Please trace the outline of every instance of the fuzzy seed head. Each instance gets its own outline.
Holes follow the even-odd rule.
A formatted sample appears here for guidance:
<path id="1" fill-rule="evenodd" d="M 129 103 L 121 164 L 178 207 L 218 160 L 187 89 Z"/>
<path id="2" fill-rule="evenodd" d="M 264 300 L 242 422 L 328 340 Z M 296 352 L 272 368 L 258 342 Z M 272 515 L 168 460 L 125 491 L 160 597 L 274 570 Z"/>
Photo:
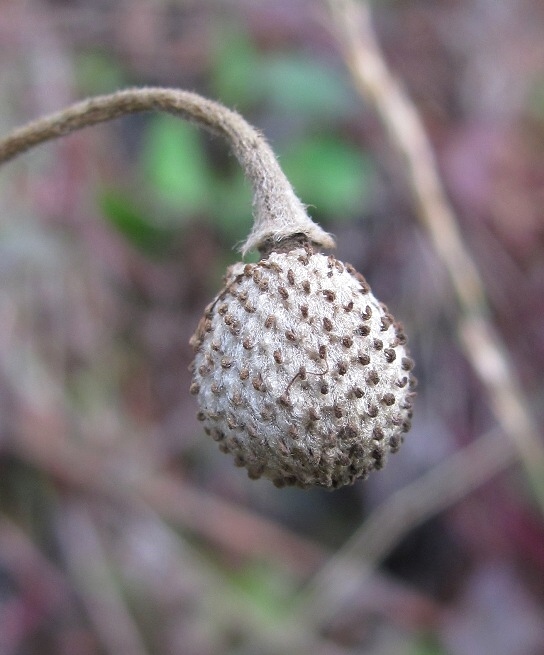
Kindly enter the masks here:
<path id="1" fill-rule="evenodd" d="M 350 266 L 330 257 L 301 247 L 285 252 L 274 252 L 256 264 L 235 264 L 227 272 L 223 289 L 208 307 L 191 342 L 195 350 L 191 391 L 198 397 L 203 425 L 224 452 L 232 453 L 237 465 L 246 467 L 251 478 L 267 477 L 278 486 L 292 485 L 336 488 L 368 476 L 370 470 L 383 468 L 388 453 L 397 451 L 410 425 L 414 378 L 402 328 L 370 291 L 367 281 Z"/>

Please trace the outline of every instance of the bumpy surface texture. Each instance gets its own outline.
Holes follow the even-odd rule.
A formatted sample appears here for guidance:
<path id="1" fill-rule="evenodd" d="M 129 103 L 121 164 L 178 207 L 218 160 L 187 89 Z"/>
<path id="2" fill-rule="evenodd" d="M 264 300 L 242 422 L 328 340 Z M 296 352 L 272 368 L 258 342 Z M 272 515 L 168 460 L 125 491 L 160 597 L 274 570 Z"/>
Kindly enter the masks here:
<path id="1" fill-rule="evenodd" d="M 274 252 L 256 264 L 236 264 L 227 271 L 224 288 L 207 308 L 192 342 L 195 352 L 191 392 L 199 397 L 199 418 L 223 451 L 233 453 L 237 465 L 247 467 L 250 478 L 266 477 L 278 485 L 339 487 L 382 467 L 388 453 L 397 451 L 410 424 L 412 390 L 416 383 L 410 372 L 413 364 L 406 351 L 404 334 L 385 306 L 374 298 L 365 279 L 351 267 L 323 254 L 313 254 L 309 248 L 297 248 L 286 253 Z"/>

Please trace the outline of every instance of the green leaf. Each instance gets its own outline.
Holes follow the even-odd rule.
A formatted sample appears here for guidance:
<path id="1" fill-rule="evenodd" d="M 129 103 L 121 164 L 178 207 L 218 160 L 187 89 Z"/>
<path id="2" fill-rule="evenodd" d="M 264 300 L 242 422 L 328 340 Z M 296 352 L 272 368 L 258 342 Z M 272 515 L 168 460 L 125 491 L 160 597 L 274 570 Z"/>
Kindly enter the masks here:
<path id="1" fill-rule="evenodd" d="M 258 563 L 253 563 L 229 576 L 234 587 L 239 589 L 244 595 L 250 598 L 253 609 L 261 618 L 274 623 L 279 620 L 284 619 L 288 610 L 287 600 L 293 596 L 293 590 L 291 582 L 279 571 Z"/>
<path id="2" fill-rule="evenodd" d="M 218 36 L 212 76 L 212 87 L 215 93 L 225 104 L 246 109 L 264 100 L 274 114 L 281 113 L 297 114 L 307 120 L 321 119 L 327 120 L 348 116 L 358 104 L 354 100 L 354 93 L 346 83 L 344 77 L 321 61 L 317 62 L 302 54 L 296 53 L 263 55 L 257 50 L 247 34 L 238 27 L 225 30 L 224 25 Z"/>
<path id="3" fill-rule="evenodd" d="M 445 655 L 444 651 L 435 636 L 431 634 L 424 634 L 416 637 L 416 638 L 407 651 L 406 655 Z"/>
<path id="4" fill-rule="evenodd" d="M 75 69 L 76 78 L 79 86 L 86 95 L 94 95 L 112 92 L 125 86 L 125 76 L 123 71 L 117 60 L 109 56 L 106 53 L 97 51 L 87 51 L 82 53 L 76 58 Z"/>
<path id="5" fill-rule="evenodd" d="M 214 206 L 215 222 L 225 237 L 226 242 L 234 245 L 246 238 L 251 228 L 252 204 L 252 198 L 250 185 L 237 164 L 237 170 L 227 177 L 216 179 L 214 189 Z"/>
<path id="6" fill-rule="evenodd" d="M 99 204 L 104 216 L 110 224 L 134 246 L 146 254 L 155 255 L 166 250 L 177 230 L 157 225 L 149 221 L 143 212 L 124 194 L 117 190 L 106 190 L 100 195 Z"/>
<path id="7" fill-rule="evenodd" d="M 285 113 L 295 113 L 302 116 L 308 121 L 337 119 L 350 114 L 355 106 L 353 93 L 344 82 L 345 78 L 322 62 L 315 62 L 304 56 L 297 54 L 275 56 L 264 61 L 260 73 L 267 99 L 273 111 L 281 111 Z"/>
<path id="8" fill-rule="evenodd" d="M 544 76 L 536 79 L 528 95 L 528 107 L 530 112 L 539 119 L 544 119 Z"/>
<path id="9" fill-rule="evenodd" d="M 148 183 L 157 194 L 159 200 L 171 208 L 185 215 L 208 211 L 210 190 L 213 184 L 212 176 L 207 163 L 199 132 L 192 126 L 175 117 L 160 115 L 151 118 L 141 156 L 142 167 Z"/>
<path id="10" fill-rule="evenodd" d="M 360 213 L 367 195 L 373 168 L 371 160 L 358 148 L 331 136 L 317 135 L 298 142 L 291 146 L 280 158 L 281 165 L 302 201 L 314 207 L 319 214 L 327 214 L 333 218 L 352 217 Z"/>
<path id="11" fill-rule="evenodd" d="M 217 33 L 217 45 L 211 77 L 211 82 L 214 93 L 225 104 L 240 109 L 249 107 L 259 101 L 264 91 L 264 82 L 260 73 L 260 56 L 246 33 L 238 27 L 232 28 L 221 26 Z"/>

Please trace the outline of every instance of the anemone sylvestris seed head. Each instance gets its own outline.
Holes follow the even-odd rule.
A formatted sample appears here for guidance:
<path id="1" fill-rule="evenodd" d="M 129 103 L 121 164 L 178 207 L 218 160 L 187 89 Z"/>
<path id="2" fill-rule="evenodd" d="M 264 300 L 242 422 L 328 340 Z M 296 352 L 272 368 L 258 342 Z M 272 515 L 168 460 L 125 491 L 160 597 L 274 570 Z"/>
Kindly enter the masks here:
<path id="1" fill-rule="evenodd" d="M 382 468 L 389 452 L 396 452 L 410 426 L 411 402 L 415 381 L 401 326 L 394 322 L 386 307 L 375 299 L 365 279 L 350 266 L 301 246 L 286 252 L 273 252 L 256 264 L 236 264 L 227 271 L 224 287 L 208 308 L 192 340 L 195 354 L 192 392 L 197 395 L 205 428 L 219 441 L 221 449 L 232 454 L 237 465 L 246 467 L 251 478 L 268 477 L 278 486 L 292 485 L 336 488 L 366 477 L 371 470 Z M 254 311 L 246 311 L 248 302 Z"/>

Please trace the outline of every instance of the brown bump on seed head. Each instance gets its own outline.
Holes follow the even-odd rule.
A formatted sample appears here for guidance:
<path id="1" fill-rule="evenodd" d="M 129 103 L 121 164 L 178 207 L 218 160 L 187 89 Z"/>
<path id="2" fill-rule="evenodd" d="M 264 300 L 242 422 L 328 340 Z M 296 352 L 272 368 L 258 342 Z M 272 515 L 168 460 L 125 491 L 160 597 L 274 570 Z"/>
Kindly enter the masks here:
<path id="1" fill-rule="evenodd" d="M 296 440 L 299 438 L 299 434 L 297 429 L 295 426 L 291 425 L 289 428 L 288 433 L 291 438 L 291 439 Z"/>
<path id="2" fill-rule="evenodd" d="M 364 312 L 362 312 L 361 317 L 366 321 L 370 320 L 370 319 L 372 316 L 372 310 L 370 306 L 371 305 L 366 305 Z"/>
<path id="3" fill-rule="evenodd" d="M 287 408 L 291 408 L 292 407 L 292 403 L 289 397 L 286 393 L 283 393 L 277 400 L 278 404 L 282 405 Z"/>
<path id="4" fill-rule="evenodd" d="M 364 396 L 364 391 L 359 387 L 354 387 L 353 392 L 356 398 L 360 399 L 361 398 Z"/>
<path id="5" fill-rule="evenodd" d="M 332 322 L 328 317 L 324 317 L 323 320 L 323 326 L 326 331 L 329 332 L 332 330 L 333 326 Z"/>
<path id="6" fill-rule="evenodd" d="M 366 366 L 370 363 L 371 360 L 369 355 L 366 353 L 361 353 L 361 351 L 358 355 L 358 361 L 361 365 Z"/>
<path id="7" fill-rule="evenodd" d="M 397 427 L 402 425 L 402 418 L 401 414 L 395 413 L 391 418 L 391 423 Z"/>
<path id="8" fill-rule="evenodd" d="M 342 338 L 342 345 L 346 348 L 350 348 L 353 344 L 353 340 L 350 336 L 346 336 Z"/>
<path id="9" fill-rule="evenodd" d="M 396 353 L 394 349 L 390 348 L 386 348 L 384 351 L 384 355 L 386 360 L 388 363 L 392 363 L 396 358 Z"/>
<path id="10" fill-rule="evenodd" d="M 401 361 L 401 365 L 403 370 L 407 371 L 411 371 L 413 369 L 414 363 L 412 359 L 408 357 L 404 357 Z"/>
<path id="11" fill-rule="evenodd" d="M 378 417 L 379 409 L 376 405 L 372 405 L 368 408 L 367 413 L 367 415 L 372 418 L 375 418 L 377 415 Z"/>
<path id="12" fill-rule="evenodd" d="M 384 316 L 383 315 L 380 321 L 380 331 L 387 331 L 389 327 L 391 324 L 391 322 L 388 317 Z"/>
<path id="13" fill-rule="evenodd" d="M 258 374 L 258 375 L 253 378 L 252 379 L 252 385 L 255 390 L 261 392 L 265 391 L 265 387 L 261 373 Z"/>
<path id="14" fill-rule="evenodd" d="M 398 451 L 399 447 L 400 447 L 401 439 L 400 435 L 393 435 L 389 440 L 389 444 L 390 448 L 393 453 Z"/>
<path id="15" fill-rule="evenodd" d="M 278 292 L 280 296 L 281 296 L 283 300 L 287 300 L 289 296 L 289 294 L 286 288 L 284 287 L 278 287 Z"/>

